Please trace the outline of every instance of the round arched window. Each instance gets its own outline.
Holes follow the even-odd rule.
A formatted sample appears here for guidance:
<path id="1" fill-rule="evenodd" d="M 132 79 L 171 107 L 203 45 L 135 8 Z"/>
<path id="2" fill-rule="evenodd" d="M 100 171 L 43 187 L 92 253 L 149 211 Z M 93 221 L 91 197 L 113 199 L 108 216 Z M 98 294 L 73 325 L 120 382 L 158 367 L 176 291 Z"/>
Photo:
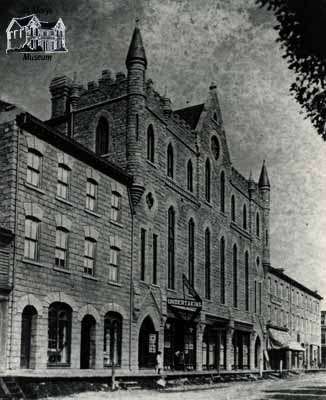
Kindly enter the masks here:
<path id="1" fill-rule="evenodd" d="M 216 161 L 219 158 L 220 154 L 220 147 L 219 142 L 216 136 L 212 136 L 211 141 L 211 150 Z"/>

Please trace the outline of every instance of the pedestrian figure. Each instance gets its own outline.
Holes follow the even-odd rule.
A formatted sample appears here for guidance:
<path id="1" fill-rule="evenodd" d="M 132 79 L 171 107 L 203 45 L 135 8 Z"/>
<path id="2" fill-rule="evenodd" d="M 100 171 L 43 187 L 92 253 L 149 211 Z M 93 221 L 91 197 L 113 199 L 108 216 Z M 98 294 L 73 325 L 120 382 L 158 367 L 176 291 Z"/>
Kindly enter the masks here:
<path id="1" fill-rule="evenodd" d="M 156 365 L 157 373 L 160 374 L 161 374 L 161 372 L 163 368 L 163 362 L 162 355 L 160 351 L 158 351 L 156 357 Z"/>

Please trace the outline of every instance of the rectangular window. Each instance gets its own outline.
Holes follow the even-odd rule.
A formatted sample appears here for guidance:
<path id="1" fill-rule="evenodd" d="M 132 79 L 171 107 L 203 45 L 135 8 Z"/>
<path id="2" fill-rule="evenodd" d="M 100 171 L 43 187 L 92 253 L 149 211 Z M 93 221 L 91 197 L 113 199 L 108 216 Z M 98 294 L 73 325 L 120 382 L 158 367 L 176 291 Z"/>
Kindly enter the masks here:
<path id="1" fill-rule="evenodd" d="M 61 268 L 67 268 L 67 251 L 68 245 L 67 247 L 68 237 L 68 233 L 62 229 L 57 229 L 56 232 L 56 239 L 55 260 L 55 266 Z"/>
<path id="2" fill-rule="evenodd" d="M 118 282 L 119 278 L 119 267 L 120 251 L 119 249 L 115 247 L 111 247 L 110 250 L 110 256 L 109 275 L 109 281 Z"/>
<path id="3" fill-rule="evenodd" d="M 259 285 L 259 314 L 263 313 L 262 312 L 262 284 L 260 281 L 258 285 Z"/>
<path id="4" fill-rule="evenodd" d="M 24 252 L 24 257 L 29 259 L 36 260 L 38 259 L 38 239 L 39 233 L 38 231 L 39 223 L 37 220 L 30 218 L 26 218 L 25 223 L 25 231 Z"/>
<path id="5" fill-rule="evenodd" d="M 93 240 L 89 238 L 85 239 L 84 260 L 84 273 L 90 275 L 94 276 L 95 262 L 95 257 L 96 241 Z"/>
<path id="6" fill-rule="evenodd" d="M 58 166 L 57 187 L 57 196 L 58 196 L 64 199 L 68 199 L 69 195 L 68 191 L 69 185 L 69 175 L 70 171 L 65 165 L 59 164 Z"/>
<path id="7" fill-rule="evenodd" d="M 120 222 L 121 220 L 121 196 L 120 194 L 116 192 L 112 192 L 111 199 L 111 220 L 116 222 Z"/>
<path id="8" fill-rule="evenodd" d="M 38 153 L 32 150 L 28 150 L 27 163 L 27 182 L 32 185 L 38 187 L 42 186 L 41 185 L 41 176 L 42 160 L 42 156 Z"/>
<path id="9" fill-rule="evenodd" d="M 97 192 L 97 186 L 96 182 L 91 179 L 89 179 L 87 180 L 86 191 L 86 209 L 91 210 L 89 211 L 94 211 L 96 210 Z"/>
<path id="10" fill-rule="evenodd" d="M 326 344 L 326 337 L 325 332 L 322 332 L 321 337 L 321 342 L 322 344 Z"/>
<path id="11" fill-rule="evenodd" d="M 157 283 L 157 246 L 158 238 L 156 234 L 154 234 L 153 237 L 153 250 L 152 248 L 153 254 L 153 264 L 152 279 L 152 283 L 156 285 Z"/>
<path id="12" fill-rule="evenodd" d="M 271 294 L 271 279 L 269 276 L 268 281 L 268 293 Z"/>
<path id="13" fill-rule="evenodd" d="M 271 321 L 271 305 L 268 305 L 268 321 Z"/>
<path id="14" fill-rule="evenodd" d="M 145 277 L 146 261 L 146 230 L 142 228 L 141 231 L 141 258 L 141 267 L 140 276 L 140 280 L 145 281 Z"/>

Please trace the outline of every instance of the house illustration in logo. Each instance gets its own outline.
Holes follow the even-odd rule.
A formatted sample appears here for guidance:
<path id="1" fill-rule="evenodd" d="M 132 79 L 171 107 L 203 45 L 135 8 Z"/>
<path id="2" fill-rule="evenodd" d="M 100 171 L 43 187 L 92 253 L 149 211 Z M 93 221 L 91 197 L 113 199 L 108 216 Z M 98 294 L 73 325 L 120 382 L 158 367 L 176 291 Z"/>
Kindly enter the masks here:
<path id="1" fill-rule="evenodd" d="M 56 22 L 48 22 L 42 21 L 34 14 L 19 18 L 13 18 L 9 24 L 6 31 L 7 35 L 7 48 L 6 52 L 45 52 L 49 53 L 56 52 L 67 52 L 65 44 L 65 25 L 60 17 Z"/>

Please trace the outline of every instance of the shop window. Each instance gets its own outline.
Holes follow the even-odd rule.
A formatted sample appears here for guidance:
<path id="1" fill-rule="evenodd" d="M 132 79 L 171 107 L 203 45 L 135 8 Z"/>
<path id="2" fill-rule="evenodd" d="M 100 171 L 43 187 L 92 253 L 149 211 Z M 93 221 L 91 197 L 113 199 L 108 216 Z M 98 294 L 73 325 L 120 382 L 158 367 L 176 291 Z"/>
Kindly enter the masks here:
<path id="1" fill-rule="evenodd" d="M 84 272 L 85 274 L 94 276 L 95 268 L 95 258 L 96 246 L 96 242 L 94 239 L 90 238 L 85 238 L 84 253 Z"/>
<path id="2" fill-rule="evenodd" d="M 193 192 L 193 167 L 192 162 L 190 159 L 187 164 L 187 189 L 191 192 Z"/>
<path id="3" fill-rule="evenodd" d="M 121 197 L 120 193 L 113 191 L 111 195 L 111 220 L 115 222 L 120 222 L 121 220 L 122 212 L 121 201 Z"/>
<path id="4" fill-rule="evenodd" d="M 48 318 L 48 364 L 52 366 L 69 365 L 70 363 L 71 341 L 71 319 L 72 311 L 70 307 L 63 303 L 55 302 L 49 307 Z"/>
<path id="5" fill-rule="evenodd" d="M 107 119 L 103 117 L 101 117 L 98 122 L 96 130 L 96 153 L 99 155 L 103 155 L 108 153 L 109 151 L 109 138 L 110 140 L 109 125 Z"/>
<path id="6" fill-rule="evenodd" d="M 175 287 L 175 232 L 175 212 L 173 207 L 170 207 L 168 211 L 168 288 L 170 289 L 174 289 Z"/>
<path id="7" fill-rule="evenodd" d="M 25 222 L 25 229 L 24 252 L 24 257 L 33 260 L 38 260 L 39 252 L 39 230 L 40 222 L 36 219 L 32 217 L 26 217 Z"/>
<path id="8" fill-rule="evenodd" d="M 42 163 L 42 155 L 33 149 L 29 149 L 28 151 L 27 158 L 27 179 L 26 177 L 27 183 L 28 183 L 36 187 L 41 187 L 41 183 Z"/>
<path id="9" fill-rule="evenodd" d="M 188 224 L 188 268 L 189 272 L 188 273 L 189 282 L 193 287 L 194 285 L 194 258 L 195 244 L 195 240 L 194 235 L 195 227 L 193 219 L 190 219 L 189 223 Z"/>
<path id="10" fill-rule="evenodd" d="M 63 164 L 59 164 L 58 166 L 57 185 L 57 196 L 64 199 L 68 199 L 69 197 L 69 186 L 70 170 L 68 167 Z"/>
<path id="11" fill-rule="evenodd" d="M 55 266 L 59 268 L 68 268 L 68 232 L 65 230 L 61 228 L 57 228 L 56 231 L 56 238 L 55 259 Z"/>
<path id="12" fill-rule="evenodd" d="M 147 159 L 153 163 L 154 163 L 155 148 L 154 145 L 154 132 L 152 124 L 151 126 L 150 124 L 147 130 Z"/>
<path id="13" fill-rule="evenodd" d="M 90 210 L 91 211 L 95 211 L 97 207 L 97 183 L 93 180 L 89 178 L 88 180 L 87 178 L 86 193 L 86 209 Z"/>
<path id="14" fill-rule="evenodd" d="M 114 312 L 110 312 L 105 315 L 104 322 L 104 367 L 114 366 L 121 366 L 121 359 L 122 337 L 122 326 L 123 320 L 120 314 Z"/>

